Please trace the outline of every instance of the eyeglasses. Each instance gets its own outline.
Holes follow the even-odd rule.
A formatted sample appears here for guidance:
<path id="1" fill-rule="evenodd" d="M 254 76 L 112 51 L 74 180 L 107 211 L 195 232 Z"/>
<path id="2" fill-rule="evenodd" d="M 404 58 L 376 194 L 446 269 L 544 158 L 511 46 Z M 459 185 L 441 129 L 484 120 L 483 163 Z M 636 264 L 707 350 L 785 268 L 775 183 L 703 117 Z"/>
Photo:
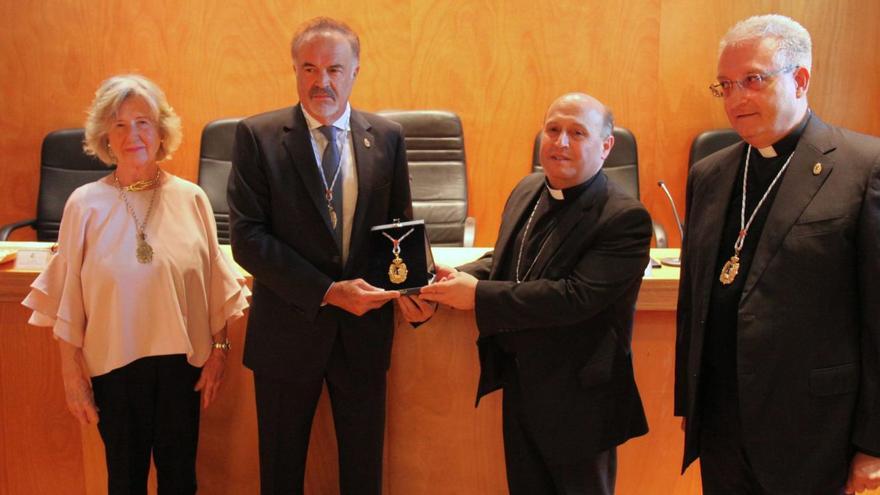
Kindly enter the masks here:
<path id="1" fill-rule="evenodd" d="M 741 89 L 747 89 L 753 91 L 759 91 L 766 87 L 770 79 L 780 74 L 792 71 L 800 67 L 796 65 L 791 65 L 766 73 L 750 74 L 741 80 L 723 80 L 709 86 L 712 95 L 716 97 L 730 97 L 735 86 Z"/>

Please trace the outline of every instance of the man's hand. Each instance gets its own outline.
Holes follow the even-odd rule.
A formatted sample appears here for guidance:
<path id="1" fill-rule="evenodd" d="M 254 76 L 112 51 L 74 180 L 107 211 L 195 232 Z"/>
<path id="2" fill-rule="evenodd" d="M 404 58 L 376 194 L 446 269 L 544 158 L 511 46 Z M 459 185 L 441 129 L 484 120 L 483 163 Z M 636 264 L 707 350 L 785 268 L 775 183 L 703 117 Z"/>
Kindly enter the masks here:
<path id="1" fill-rule="evenodd" d="M 225 368 L 226 354 L 225 350 L 213 348 L 209 357 L 202 368 L 201 374 L 199 379 L 195 386 L 194 390 L 202 392 L 202 406 L 205 410 L 215 400 L 223 380 Z"/>
<path id="2" fill-rule="evenodd" d="M 430 318 L 434 313 L 436 309 L 436 304 L 422 300 L 419 296 L 405 296 L 397 299 L 397 304 L 405 320 L 411 323 L 416 323 L 423 322 Z"/>
<path id="3" fill-rule="evenodd" d="M 475 305 L 475 292 L 478 279 L 469 274 L 462 272 L 455 272 L 447 275 L 444 280 L 430 285 L 421 289 L 420 296 L 423 300 L 437 302 L 451 307 L 456 309 L 465 310 L 473 309 Z"/>
<path id="4" fill-rule="evenodd" d="M 330 305 L 336 306 L 350 313 L 360 316 L 371 310 L 379 308 L 390 300 L 399 298 L 400 294 L 396 291 L 387 291 L 373 286 L 361 279 L 333 282 L 323 301 Z"/>
<path id="5" fill-rule="evenodd" d="M 444 280 L 453 274 L 457 272 L 456 268 L 447 265 L 435 264 L 435 276 L 434 281 L 437 282 Z"/>
<path id="6" fill-rule="evenodd" d="M 848 478 L 845 486 L 845 490 L 847 494 L 859 493 L 866 490 L 872 490 L 880 487 L 880 458 L 857 452 L 852 459 Z"/>

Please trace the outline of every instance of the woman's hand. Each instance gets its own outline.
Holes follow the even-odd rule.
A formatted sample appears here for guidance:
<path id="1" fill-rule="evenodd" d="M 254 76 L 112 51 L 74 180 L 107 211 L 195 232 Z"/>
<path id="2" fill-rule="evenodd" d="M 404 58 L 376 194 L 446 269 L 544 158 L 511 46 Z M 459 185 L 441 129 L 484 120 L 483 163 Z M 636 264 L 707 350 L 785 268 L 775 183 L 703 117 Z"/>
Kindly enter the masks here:
<path id="1" fill-rule="evenodd" d="M 83 425 L 99 423 L 98 410 L 95 404 L 91 381 L 85 363 L 81 348 L 72 345 L 63 340 L 59 340 L 60 351 L 61 355 L 62 375 L 65 392 L 66 405 L 71 414 Z"/>
<path id="2" fill-rule="evenodd" d="M 202 392 L 202 405 L 205 410 L 216 398 L 224 376 L 226 356 L 227 351 L 220 349 L 214 348 L 202 369 L 200 377 L 193 390 Z"/>

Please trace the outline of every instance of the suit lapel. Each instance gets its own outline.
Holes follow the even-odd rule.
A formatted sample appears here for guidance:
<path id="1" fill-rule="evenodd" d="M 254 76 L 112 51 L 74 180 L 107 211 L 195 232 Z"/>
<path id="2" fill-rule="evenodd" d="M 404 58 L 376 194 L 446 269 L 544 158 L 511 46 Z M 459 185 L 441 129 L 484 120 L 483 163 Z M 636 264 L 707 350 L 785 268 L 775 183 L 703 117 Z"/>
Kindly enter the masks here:
<path id="1" fill-rule="evenodd" d="M 608 194 L 607 176 L 600 170 L 594 181 L 583 191 L 574 204 L 570 206 L 560 219 L 558 224 L 551 232 L 541 253 L 535 261 L 535 265 L 527 280 L 540 278 L 543 274 L 550 261 L 556 254 L 573 229 L 578 225 L 589 225 L 589 231 L 578 233 L 580 239 L 592 235 L 595 231 L 595 226 L 602 209 L 596 206 L 605 204 Z M 584 220 L 585 215 L 590 215 L 590 219 Z"/>
<path id="2" fill-rule="evenodd" d="M 544 184 L 544 174 L 533 174 L 522 187 L 514 191 L 515 195 L 511 196 L 509 205 L 504 211 L 501 227 L 493 255 L 493 260 L 503 260 L 508 250 L 513 248 L 511 244 L 515 238 L 515 231 L 521 219 L 531 211 L 529 207 L 534 205 L 534 201 Z M 502 263 L 494 262 L 489 279 L 497 279 Z"/>
<path id="3" fill-rule="evenodd" d="M 695 305 L 694 310 L 700 320 L 705 320 L 708 310 L 712 284 L 717 283 L 719 274 L 715 272 L 717 258 L 721 249 L 727 249 L 733 255 L 733 246 L 720 246 L 721 238 L 726 218 L 727 209 L 732 197 L 740 160 L 745 148 L 744 143 L 733 147 L 712 163 L 702 179 L 693 186 L 699 188 L 693 193 L 693 205 L 688 205 L 689 212 L 687 236 L 695 236 L 688 239 L 688 251 L 686 255 L 694 260 L 690 264 L 695 267 L 694 278 L 698 285 L 694 292 L 701 298 L 699 308 Z"/>
<path id="4" fill-rule="evenodd" d="M 380 166 L 375 159 L 376 140 L 372 132 L 370 124 L 359 111 L 352 110 L 350 120 L 355 165 L 357 173 L 358 190 L 356 204 L 349 245 L 349 258 L 347 266 L 351 263 L 353 257 L 351 253 L 363 252 L 362 246 L 367 240 L 369 231 L 372 226 L 368 224 L 366 216 L 369 209 L 370 198 L 374 183 L 376 167 Z"/>
<path id="5" fill-rule="evenodd" d="M 292 166 L 299 174 L 317 210 L 323 219 L 329 235 L 333 235 L 327 203 L 323 193 L 324 187 L 318 172 L 318 166 L 314 155 L 309 128 L 300 105 L 296 105 L 294 109 L 293 119 L 290 126 L 285 126 L 286 134 L 283 138 L 283 144 L 291 158 Z"/>
<path id="6" fill-rule="evenodd" d="M 761 235 L 747 280 L 743 290 L 745 294 L 749 294 L 778 250 L 789 230 L 805 209 L 832 171 L 835 163 L 825 155 L 833 150 L 834 146 L 830 141 L 827 126 L 814 115 L 807 125 L 781 182 Z M 816 163 L 821 163 L 821 171 L 817 174 L 812 173 Z"/>

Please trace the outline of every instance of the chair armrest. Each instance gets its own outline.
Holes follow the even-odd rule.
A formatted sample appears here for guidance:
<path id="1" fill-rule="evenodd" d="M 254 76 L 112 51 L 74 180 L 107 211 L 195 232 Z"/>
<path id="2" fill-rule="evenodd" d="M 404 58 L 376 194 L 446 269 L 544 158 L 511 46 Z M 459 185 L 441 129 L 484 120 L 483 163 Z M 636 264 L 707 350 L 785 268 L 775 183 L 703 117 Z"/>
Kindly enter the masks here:
<path id="1" fill-rule="evenodd" d="M 473 247 L 475 235 L 475 226 L 476 222 L 474 217 L 468 216 L 465 221 L 463 229 L 464 229 L 463 235 L 462 246 L 465 247 Z"/>
<path id="2" fill-rule="evenodd" d="M 652 221 L 653 231 L 656 242 L 656 248 L 668 248 L 668 240 L 666 232 L 663 226 L 656 222 Z"/>
<path id="3" fill-rule="evenodd" d="M 20 221 L 4 225 L 0 229 L 0 241 L 7 241 L 9 235 L 15 230 L 22 227 L 29 226 L 34 227 L 36 223 L 36 218 Z"/>

